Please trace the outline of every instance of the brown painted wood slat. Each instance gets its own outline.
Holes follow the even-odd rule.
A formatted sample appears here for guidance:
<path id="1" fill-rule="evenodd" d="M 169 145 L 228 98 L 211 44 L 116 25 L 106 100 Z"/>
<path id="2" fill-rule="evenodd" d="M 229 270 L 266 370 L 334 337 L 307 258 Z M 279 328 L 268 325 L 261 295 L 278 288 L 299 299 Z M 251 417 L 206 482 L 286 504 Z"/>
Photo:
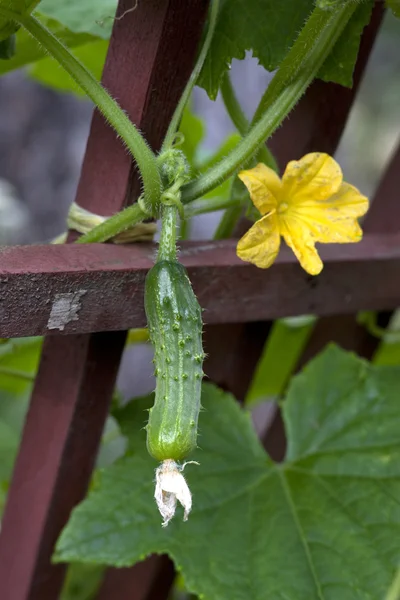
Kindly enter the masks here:
<path id="1" fill-rule="evenodd" d="M 82 498 L 86 490 L 107 412 L 125 338 L 125 332 L 108 333 L 48 338 L 45 342 L 37 380 L 34 389 L 6 506 L 0 540 L 0 582 L 1 596 L 10 600 L 53 600 L 57 598 L 64 574 L 64 566 L 51 566 L 50 561 L 53 546 L 74 505 Z M 115 24 L 102 80 L 104 84 L 146 136 L 155 150 L 159 148 L 167 125 L 192 68 L 208 5 L 208 0 L 149 0 L 137 3 L 135 10 L 129 11 L 136 3 L 132 0 L 120 0 Z M 133 198 L 140 186 L 127 152 L 103 119 L 95 111 L 76 200 L 82 207 L 107 215 L 120 210 L 129 198 Z"/>
<path id="2" fill-rule="evenodd" d="M 391 309 L 400 304 L 400 290 L 396 282 L 400 275 L 400 234 L 371 234 L 365 236 L 361 243 L 336 246 L 320 246 L 320 252 L 325 264 L 322 274 L 317 278 L 309 276 L 302 270 L 292 252 L 284 247 L 278 259 L 271 269 L 261 270 L 237 258 L 235 240 L 213 242 L 186 242 L 181 244 L 180 260 L 186 265 L 196 293 L 204 310 L 205 323 L 244 323 L 308 313 L 322 315 L 348 313 L 358 310 L 378 310 Z M 0 274 L 0 283 L 4 288 L 0 308 L 2 312 L 0 336 L 11 337 L 50 334 L 73 334 L 144 327 L 146 323 L 143 304 L 144 282 L 147 271 L 152 265 L 155 248 L 153 244 L 138 244 L 133 247 L 102 245 L 51 247 L 15 247 L 7 249 L 7 272 Z"/>
<path id="3" fill-rule="evenodd" d="M 323 151 L 334 155 L 344 128 L 384 14 L 384 4 L 379 2 L 374 8 L 370 25 L 364 30 L 354 75 L 354 84 L 352 89 L 347 89 L 335 84 L 327 84 L 317 80 L 313 83 L 286 122 L 274 135 L 269 143 L 281 166 L 285 166 L 289 160 L 297 159 L 309 152 Z M 248 324 L 237 324 L 235 325 L 214 325 L 205 328 L 205 337 L 210 357 L 205 366 L 206 374 L 214 381 L 230 391 L 238 398 L 242 399 L 251 380 L 252 375 L 263 347 L 262 338 L 259 334 L 256 341 L 256 349 L 252 352 L 238 352 L 239 340 L 245 340 L 246 347 L 251 343 L 253 326 L 249 329 Z M 222 356 L 225 363 L 231 366 L 230 373 L 217 362 L 214 356 Z M 242 222 L 236 233 L 240 235 L 248 228 L 248 224 Z M 270 326 L 260 324 L 259 333 L 264 330 L 266 340 Z M 239 383 L 237 373 L 242 375 Z M 216 327 L 216 332 L 208 331 Z M 234 342 L 234 332 L 236 332 L 236 342 Z"/>

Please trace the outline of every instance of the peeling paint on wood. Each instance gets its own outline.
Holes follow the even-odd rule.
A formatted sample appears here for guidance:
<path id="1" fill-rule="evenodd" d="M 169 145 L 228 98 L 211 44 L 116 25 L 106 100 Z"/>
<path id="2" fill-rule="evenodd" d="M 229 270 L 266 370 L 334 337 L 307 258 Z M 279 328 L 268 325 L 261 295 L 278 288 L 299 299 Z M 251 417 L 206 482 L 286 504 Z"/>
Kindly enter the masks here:
<path id="1" fill-rule="evenodd" d="M 78 290 L 74 292 L 57 294 L 56 295 L 52 305 L 50 315 L 48 320 L 47 327 L 50 330 L 58 329 L 58 330 L 63 331 L 66 325 L 72 321 L 79 321 L 79 316 L 78 314 L 81 308 L 80 298 L 87 293 L 87 290 Z"/>

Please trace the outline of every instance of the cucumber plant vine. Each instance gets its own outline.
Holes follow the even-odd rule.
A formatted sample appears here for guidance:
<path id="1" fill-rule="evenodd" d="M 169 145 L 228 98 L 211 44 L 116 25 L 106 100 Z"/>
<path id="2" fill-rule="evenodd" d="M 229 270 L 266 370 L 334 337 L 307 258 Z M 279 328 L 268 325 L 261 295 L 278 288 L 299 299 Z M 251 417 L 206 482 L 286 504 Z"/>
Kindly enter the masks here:
<path id="1" fill-rule="evenodd" d="M 354 66 L 360 36 L 372 10 L 373 0 L 297 0 L 277 7 L 273 0 L 264 1 L 269 17 L 276 11 L 283 29 L 293 17 L 294 29 L 288 36 L 291 41 L 285 46 L 276 38 L 267 52 L 247 40 L 254 34 L 243 26 L 245 41 L 220 59 L 215 48 L 227 22 L 239 32 L 242 26 L 227 0 L 212 0 L 202 46 L 192 73 L 167 130 L 160 152 L 156 154 L 116 101 L 36 12 L 41 2 L 0 0 L 0 51 L 5 61 L 18 51 L 18 31 L 25 31 L 68 73 L 114 129 L 133 157 L 142 183 L 142 195 L 133 204 L 81 236 L 76 243 L 104 242 L 150 218 L 161 221 L 157 258 L 145 281 L 145 308 L 150 338 L 153 344 L 156 381 L 154 399 L 136 403 L 150 412 L 146 428 L 148 454 L 160 463 L 155 470 L 155 499 L 165 527 L 173 519 L 179 501 L 187 521 L 192 508 L 192 494 L 182 472 L 189 462 L 199 466 L 188 470 L 188 480 L 199 497 L 199 517 L 193 514 L 183 526 L 176 518 L 167 532 L 159 526 L 143 536 L 126 538 L 120 531 L 121 550 L 84 541 L 101 529 L 99 521 L 107 511 L 103 485 L 78 508 L 58 543 L 55 560 L 77 560 L 127 566 L 151 552 L 168 552 L 182 569 L 190 590 L 212 600 L 248 597 L 249 586 L 240 575 L 235 581 L 218 573 L 222 569 L 219 554 L 211 556 L 208 575 L 199 553 L 189 548 L 202 526 L 215 533 L 216 545 L 230 552 L 223 535 L 233 524 L 232 545 L 239 544 L 234 532 L 261 529 L 264 539 L 253 536 L 272 566 L 265 577 L 273 588 L 273 572 L 284 568 L 284 561 L 264 544 L 269 531 L 277 546 L 285 542 L 279 506 L 269 499 L 266 512 L 261 504 L 269 484 L 276 492 L 277 503 L 285 507 L 284 519 L 293 519 L 294 526 L 286 531 L 297 562 L 292 575 L 303 580 L 305 593 L 281 578 L 269 598 L 285 597 L 289 600 L 339 599 L 345 586 L 348 599 L 368 598 L 368 584 L 383 590 L 394 571 L 393 564 L 384 570 L 370 547 L 372 532 L 364 537 L 364 504 L 357 514 L 357 551 L 379 571 L 378 583 L 366 584 L 367 570 L 362 570 L 363 582 L 356 572 L 361 562 L 351 557 L 349 570 L 335 563 L 322 574 L 303 530 L 312 528 L 311 517 L 299 513 L 293 497 L 298 493 L 304 510 L 307 503 L 306 486 L 332 509 L 337 522 L 345 528 L 350 491 L 345 485 L 333 491 L 328 478 L 333 476 L 328 463 L 318 464 L 319 453 L 332 451 L 326 440 L 335 433 L 325 419 L 331 401 L 323 379 L 334 377 L 327 367 L 333 364 L 338 374 L 339 415 L 352 427 L 357 395 L 365 397 L 384 386 L 381 371 L 332 348 L 311 366 L 304 379 L 298 379 L 290 389 L 284 416 L 290 439 L 289 452 L 282 467 L 274 465 L 257 444 L 246 416 L 222 393 L 203 381 L 202 311 L 178 254 L 178 223 L 202 213 L 226 209 L 214 238 L 229 237 L 245 209 L 260 217 L 238 244 L 238 256 L 263 268 L 270 267 L 278 253 L 281 235 L 294 251 L 304 269 L 315 276 L 323 268 L 314 243 L 359 241 L 362 233 L 357 221 L 368 209 L 368 200 L 342 178 L 340 167 L 330 156 L 316 152 L 289 163 L 281 179 L 278 174 L 279 168 L 267 142 L 317 77 L 342 83 Z M 179 128 L 196 84 L 203 85 L 208 76 L 210 97 L 220 89 L 225 107 L 241 138 L 220 160 L 198 173 L 191 172 L 188 158 L 180 147 Z M 251 119 L 247 119 L 235 93 L 227 67 L 234 57 L 242 56 L 249 45 L 265 67 L 276 71 Z M 208 414 L 204 419 L 209 436 L 205 438 L 207 482 L 198 487 L 194 474 L 203 471 L 203 461 L 198 450 L 198 423 L 203 393 Z M 295 431 L 296 393 L 304 399 L 306 413 L 315 420 L 322 433 Z M 390 419 L 395 397 L 389 393 L 390 406 L 382 407 L 384 428 L 391 441 L 384 467 L 389 478 L 395 435 Z M 150 460 L 127 433 L 138 486 Z M 256 520 L 240 530 L 235 502 L 240 495 Z M 117 411 L 122 427 L 140 422 L 136 407 Z M 136 531 L 155 518 L 148 507 L 137 506 Z M 253 0 L 240 0 L 237 5 L 252 14 L 256 23 L 260 16 Z M 321 546 L 329 541 L 338 553 L 351 541 L 337 549 L 327 522 Z M 129 496 L 126 479 L 114 472 L 109 477 Z M 215 192 L 227 179 L 231 181 L 229 194 L 223 198 Z M 261 579 L 257 554 L 253 563 L 255 587 Z M 325 405 L 321 407 L 311 385 L 317 381 Z M 325 593 L 331 584 L 323 579 L 337 579 L 339 592 Z M 373 540 L 380 553 L 385 551 L 383 536 Z M 226 459 L 224 442 L 235 460 Z M 372 416 L 364 428 L 372 433 Z M 351 483 L 356 485 L 357 473 L 351 471 Z M 264 35 L 274 38 L 271 24 Z M 340 62 L 349 54 L 346 70 Z M 340 399 L 349 397 L 350 410 Z M 227 475 L 237 473 L 237 484 Z M 111 504 L 116 508 L 119 500 L 113 496 Z M 400 381 L 397 371 L 389 376 Z M 219 450 L 210 458 L 213 445 Z M 213 428 L 213 418 L 222 429 Z M 363 481 L 362 493 L 369 494 Z M 304 392 L 311 388 L 311 400 Z"/>

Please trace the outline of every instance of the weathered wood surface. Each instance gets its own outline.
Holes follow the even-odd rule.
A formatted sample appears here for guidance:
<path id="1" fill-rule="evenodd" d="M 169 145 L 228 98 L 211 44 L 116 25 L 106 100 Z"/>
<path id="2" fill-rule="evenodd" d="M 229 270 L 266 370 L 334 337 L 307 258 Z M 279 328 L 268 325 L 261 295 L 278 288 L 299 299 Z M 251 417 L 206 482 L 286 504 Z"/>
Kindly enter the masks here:
<path id="1" fill-rule="evenodd" d="M 322 274 L 316 278 L 304 272 L 289 249 L 283 247 L 276 263 L 269 270 L 261 270 L 236 258 L 236 241 L 201 242 L 181 243 L 180 261 L 187 266 L 195 291 L 204 310 L 204 319 L 207 324 L 249 322 L 302 314 L 346 314 L 359 310 L 377 310 L 392 309 L 400 304 L 400 234 L 371 234 L 365 236 L 361 243 L 336 246 L 319 246 L 325 265 Z M 7 337 L 65 333 L 64 334 L 119 330 L 146 326 L 143 303 L 144 283 L 147 271 L 152 266 L 155 249 L 154 244 L 138 244 L 133 246 L 91 245 L 86 246 L 16 247 L 7 249 L 7 271 L 0 274 L 0 306 L 1 316 L 0 336 Z"/>
<path id="2" fill-rule="evenodd" d="M 54 336 L 45 340 L 42 357 L 4 514 L 0 539 L 0 596 L 8 600 L 56 600 L 65 571 L 63 566 L 52 566 L 50 560 L 54 544 L 74 505 L 82 499 L 86 491 L 107 413 L 125 339 L 125 332 L 68 336 Z M 115 22 L 102 81 L 150 142 L 154 150 L 159 149 L 164 133 L 193 65 L 208 6 L 208 0 L 149 0 L 137 3 L 133 0 L 119 0 L 118 18 Z M 76 200 L 84 208 L 106 215 L 118 211 L 135 196 L 140 185 L 129 156 L 119 138 L 95 111 Z M 19 306 L 20 313 L 32 310 L 33 304 L 26 298 L 27 304 Z"/>

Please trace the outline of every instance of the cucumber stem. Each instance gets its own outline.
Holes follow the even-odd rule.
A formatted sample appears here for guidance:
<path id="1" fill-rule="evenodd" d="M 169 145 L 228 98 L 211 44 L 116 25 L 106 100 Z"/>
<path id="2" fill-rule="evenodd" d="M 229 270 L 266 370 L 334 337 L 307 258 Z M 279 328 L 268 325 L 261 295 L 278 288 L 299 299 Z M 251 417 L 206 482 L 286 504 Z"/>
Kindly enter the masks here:
<path id="1" fill-rule="evenodd" d="M 166 204 L 162 206 L 161 223 L 162 223 L 158 250 L 156 262 L 164 261 L 162 260 L 173 262 L 177 261 L 177 250 L 176 246 L 177 238 L 177 228 L 178 210 L 176 206 Z"/>

